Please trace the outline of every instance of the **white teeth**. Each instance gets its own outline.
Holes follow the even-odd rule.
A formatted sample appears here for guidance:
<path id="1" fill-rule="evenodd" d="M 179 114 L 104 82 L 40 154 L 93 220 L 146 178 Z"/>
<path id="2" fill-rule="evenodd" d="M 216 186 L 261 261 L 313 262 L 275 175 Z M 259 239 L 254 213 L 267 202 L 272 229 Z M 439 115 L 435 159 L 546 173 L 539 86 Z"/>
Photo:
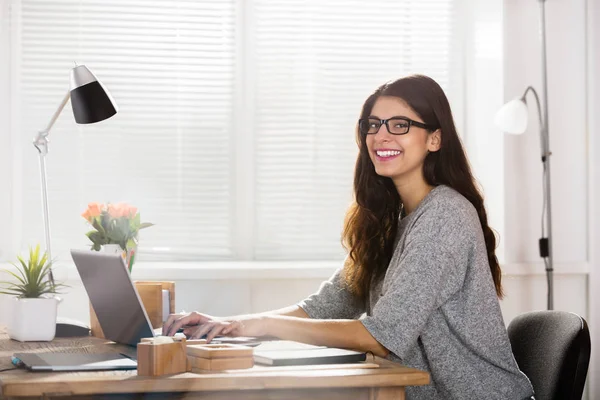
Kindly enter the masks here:
<path id="1" fill-rule="evenodd" d="M 388 150 L 386 151 L 376 151 L 376 154 L 381 157 L 388 157 L 395 156 L 401 154 L 401 151 L 393 150 Z"/>

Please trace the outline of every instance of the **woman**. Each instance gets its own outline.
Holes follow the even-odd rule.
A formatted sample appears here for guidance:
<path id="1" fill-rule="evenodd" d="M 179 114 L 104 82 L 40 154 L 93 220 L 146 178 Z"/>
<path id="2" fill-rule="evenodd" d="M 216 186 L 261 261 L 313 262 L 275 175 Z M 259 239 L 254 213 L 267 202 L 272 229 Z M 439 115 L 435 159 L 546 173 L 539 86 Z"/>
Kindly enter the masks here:
<path id="1" fill-rule="evenodd" d="M 355 201 L 347 214 L 342 240 L 349 254 L 342 268 L 314 294 L 297 305 L 268 313 L 237 317 L 217 318 L 197 313 L 170 316 L 164 328 L 164 334 L 173 335 L 179 327 L 187 326 L 183 333 L 192 337 L 206 336 L 209 341 L 217 335 L 262 336 L 266 335 L 313 344 L 363 350 L 431 373 L 431 385 L 407 388 L 408 397 L 414 399 L 524 399 L 533 395 L 532 385 L 514 361 L 498 300 L 502 296 L 501 273 L 495 253 L 496 239 L 488 224 L 482 197 L 477 188 L 455 127 L 448 100 L 438 84 L 426 76 L 410 76 L 382 86 L 366 100 L 359 119 L 357 138 L 360 150 L 356 164 L 354 181 Z"/>

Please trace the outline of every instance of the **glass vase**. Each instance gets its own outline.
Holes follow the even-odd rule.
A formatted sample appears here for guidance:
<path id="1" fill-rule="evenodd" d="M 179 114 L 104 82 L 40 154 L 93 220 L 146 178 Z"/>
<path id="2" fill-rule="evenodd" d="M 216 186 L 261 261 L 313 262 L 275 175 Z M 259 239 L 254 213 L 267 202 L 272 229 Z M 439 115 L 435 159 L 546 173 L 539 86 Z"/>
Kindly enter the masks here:
<path id="1" fill-rule="evenodd" d="M 123 250 L 119 244 L 107 244 L 102 246 L 102 250 L 106 253 L 113 254 L 120 254 L 129 272 L 131 273 L 137 249 L 137 246 Z"/>

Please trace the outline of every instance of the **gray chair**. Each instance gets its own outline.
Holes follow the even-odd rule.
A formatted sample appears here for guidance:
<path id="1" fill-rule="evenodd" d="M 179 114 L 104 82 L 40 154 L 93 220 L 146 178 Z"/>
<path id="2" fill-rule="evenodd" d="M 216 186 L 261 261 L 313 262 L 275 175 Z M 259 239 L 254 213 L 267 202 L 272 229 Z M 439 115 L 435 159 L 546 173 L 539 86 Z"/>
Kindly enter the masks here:
<path id="1" fill-rule="evenodd" d="M 514 356 L 520 368 L 531 380 L 535 393 L 536 400 L 580 400 L 583 392 L 590 358 L 591 345 L 589 332 L 586 320 L 576 314 L 562 311 L 537 311 L 519 315 L 508 325 L 508 333 Z"/>

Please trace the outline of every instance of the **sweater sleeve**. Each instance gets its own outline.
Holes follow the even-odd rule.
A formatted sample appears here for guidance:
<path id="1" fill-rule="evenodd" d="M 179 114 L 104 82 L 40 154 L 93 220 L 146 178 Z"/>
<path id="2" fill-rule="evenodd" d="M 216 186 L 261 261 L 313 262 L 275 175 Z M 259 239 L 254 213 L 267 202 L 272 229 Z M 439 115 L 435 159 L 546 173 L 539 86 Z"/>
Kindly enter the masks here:
<path id="1" fill-rule="evenodd" d="M 365 312 L 365 308 L 364 303 L 351 293 L 348 290 L 343 280 L 343 268 L 339 268 L 329 280 L 322 283 L 318 291 L 297 304 L 313 319 L 355 319 Z"/>
<path id="2" fill-rule="evenodd" d="M 439 307 L 461 289 L 465 277 L 472 234 L 470 224 L 465 224 L 457 214 L 445 212 L 441 215 L 435 212 L 421 216 L 408 237 L 402 253 L 392 259 L 389 269 L 390 273 L 386 280 L 382 294 L 373 308 L 372 314 L 361 320 L 365 327 L 375 339 L 390 351 L 402 359 L 410 348 L 415 348 L 419 336 L 433 311 Z"/>

